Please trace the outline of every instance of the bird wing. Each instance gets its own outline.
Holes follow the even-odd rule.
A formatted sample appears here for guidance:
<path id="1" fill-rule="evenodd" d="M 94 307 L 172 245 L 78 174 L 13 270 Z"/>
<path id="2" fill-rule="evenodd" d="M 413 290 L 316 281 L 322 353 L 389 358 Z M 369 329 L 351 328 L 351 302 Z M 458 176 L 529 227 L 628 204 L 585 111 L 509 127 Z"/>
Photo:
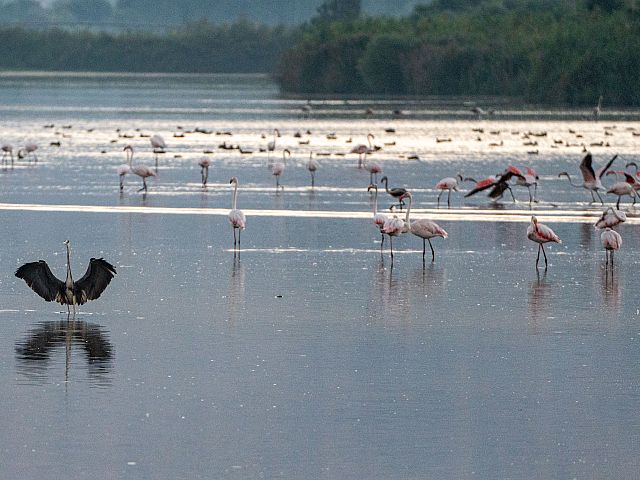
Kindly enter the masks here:
<path id="1" fill-rule="evenodd" d="M 615 159 L 617 158 L 617 154 L 612 157 L 612 158 L 606 165 L 598 170 L 597 174 L 599 178 L 603 178 L 602 177 L 607 171 L 610 167 Z"/>
<path id="2" fill-rule="evenodd" d="M 595 178 L 595 173 L 593 169 L 592 164 L 593 159 L 591 154 L 587 153 L 583 159 L 580 165 L 580 169 L 583 176 L 584 182 L 594 181 L 596 177 Z"/>
<path id="3" fill-rule="evenodd" d="M 465 198 L 473 195 L 479 192 L 487 189 L 494 186 L 496 184 L 496 180 L 492 178 L 488 178 L 486 179 L 480 180 L 480 181 L 476 183 L 476 187 L 470 191 L 465 195 Z"/>
<path id="4" fill-rule="evenodd" d="M 86 272 L 82 278 L 74 283 L 74 293 L 79 304 L 81 305 L 85 303 L 89 300 L 93 300 L 99 298 L 102 293 L 106 288 L 116 273 L 115 267 L 101 258 L 99 259 L 91 258 Z"/>
<path id="5" fill-rule="evenodd" d="M 15 273 L 16 277 L 23 279 L 32 290 L 47 301 L 60 301 L 62 294 L 65 288 L 65 283 L 54 276 L 45 260 L 38 260 L 40 261 L 27 263 L 18 268 Z"/>

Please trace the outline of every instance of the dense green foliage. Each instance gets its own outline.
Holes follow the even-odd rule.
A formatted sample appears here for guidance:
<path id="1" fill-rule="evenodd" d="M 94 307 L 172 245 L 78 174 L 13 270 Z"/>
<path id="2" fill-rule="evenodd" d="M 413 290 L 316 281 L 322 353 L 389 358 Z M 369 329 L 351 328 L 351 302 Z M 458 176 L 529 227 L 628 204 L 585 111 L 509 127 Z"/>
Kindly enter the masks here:
<path id="1" fill-rule="evenodd" d="M 362 18 L 348 22 L 335 22 L 329 25 L 309 26 L 298 44 L 285 53 L 277 70 L 277 78 L 284 91 L 299 93 L 385 93 L 419 95 L 444 94 L 466 95 L 473 94 L 518 96 L 537 102 L 580 104 L 594 104 L 602 93 L 607 104 L 640 105 L 640 18 L 633 0 L 591 0 L 568 2 L 553 0 L 439 0 L 428 6 L 418 8 L 412 16 L 400 19 L 384 18 Z"/>
<path id="2" fill-rule="evenodd" d="M 72 32 L 56 29 L 41 32 L 16 28 L 0 30 L 0 68 L 15 70 L 108 71 L 151 72 L 217 72 L 221 73 L 270 72 L 280 56 L 296 39 L 297 32 L 279 27 L 266 27 L 244 22 L 216 27 L 204 22 L 198 22 L 167 34 L 137 33 L 112 34 L 88 32 Z"/>

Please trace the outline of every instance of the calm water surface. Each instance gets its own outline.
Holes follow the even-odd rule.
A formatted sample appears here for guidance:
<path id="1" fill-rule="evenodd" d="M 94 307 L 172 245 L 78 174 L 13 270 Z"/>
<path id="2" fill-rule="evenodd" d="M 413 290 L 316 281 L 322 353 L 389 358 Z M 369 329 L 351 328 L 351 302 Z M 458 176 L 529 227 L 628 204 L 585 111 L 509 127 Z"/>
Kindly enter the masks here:
<path id="1" fill-rule="evenodd" d="M 16 150 L 29 140 L 39 144 L 37 166 L 23 160 L 0 172 L 0 214 L 3 219 L 0 279 L 0 478 L 355 478 L 635 478 L 639 467 L 640 441 L 640 302 L 637 297 L 640 235 L 635 209 L 624 204 L 630 219 L 619 230 L 625 241 L 612 272 L 605 270 L 599 235 L 591 226 L 600 209 L 585 190 L 573 189 L 556 174 L 566 169 L 578 179 L 583 143 L 599 165 L 618 153 L 614 169 L 640 158 L 640 112 L 605 110 L 599 123 L 583 119 L 590 111 L 543 110 L 484 98 L 481 105 L 496 108 L 495 116 L 478 120 L 469 111 L 469 99 L 312 99 L 310 116 L 301 114 L 307 99 L 282 99 L 269 79 L 250 76 L 0 75 L 1 142 L 12 143 Z M 382 149 L 369 157 L 381 164 L 392 186 L 407 186 L 414 194 L 413 215 L 436 219 L 449 233 L 448 240 L 435 239 L 436 263 L 423 265 L 417 237 L 396 238 L 393 267 L 372 223 L 367 173 L 355 168 L 358 157 L 347 152 L 371 132 Z M 102 256 L 116 265 L 119 273 L 102 297 L 86 305 L 71 321 L 61 306 L 43 302 L 12 274 L 24 262 L 44 258 L 59 277 L 65 277 L 64 239 L 71 238 L 75 276 L 82 275 L 91 256 Z M 436 181 L 458 173 L 481 178 L 500 172 L 508 164 L 533 166 L 540 174 L 539 202 L 530 208 L 525 188 L 514 188 L 518 202 L 490 203 L 483 194 L 466 199 L 456 192 L 450 209 L 436 207 Z M 115 170 L 124 160 L 123 145 L 134 145 L 136 162 L 155 164 L 147 136 L 163 134 L 169 146 L 146 195 L 138 194 L 139 180 L 130 176 L 121 195 Z M 564 244 L 548 246 L 548 272 L 534 270 L 536 247 L 525 236 L 532 209 L 561 236 Z M 249 214 L 240 258 L 234 258 L 227 212 L 231 202 L 228 180 L 233 174 L 240 179 L 239 206 Z M 284 148 L 292 150 L 278 195 L 268 165 Z M 202 189 L 197 161 L 207 150 L 212 161 L 209 188 Z M 310 152 L 322 154 L 313 192 L 304 166 Z M 281 131 L 274 154 L 262 152 L 276 127 Z M 218 148 L 225 141 L 253 154 Z M 380 209 L 386 209 L 391 200 L 380 192 Z"/>

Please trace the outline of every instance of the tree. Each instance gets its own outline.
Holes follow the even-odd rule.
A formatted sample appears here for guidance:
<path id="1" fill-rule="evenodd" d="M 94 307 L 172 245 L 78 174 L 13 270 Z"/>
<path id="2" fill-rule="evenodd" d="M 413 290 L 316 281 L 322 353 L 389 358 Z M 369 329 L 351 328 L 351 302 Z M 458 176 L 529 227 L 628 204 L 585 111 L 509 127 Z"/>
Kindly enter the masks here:
<path id="1" fill-rule="evenodd" d="M 336 21 L 352 21 L 359 17 L 361 10 L 361 0 L 325 0 L 317 9 L 318 16 L 316 17 L 323 21 L 331 22 Z"/>

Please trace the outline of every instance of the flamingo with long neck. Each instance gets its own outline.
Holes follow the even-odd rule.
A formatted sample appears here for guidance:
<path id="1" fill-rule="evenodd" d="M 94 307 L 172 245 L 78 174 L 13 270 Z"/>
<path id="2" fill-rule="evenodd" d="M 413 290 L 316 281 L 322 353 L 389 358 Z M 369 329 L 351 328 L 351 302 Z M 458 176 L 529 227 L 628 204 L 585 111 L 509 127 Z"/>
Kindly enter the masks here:
<path id="1" fill-rule="evenodd" d="M 424 266 L 426 250 L 426 241 L 429 243 L 432 255 L 432 262 L 435 262 L 435 252 L 430 239 L 436 237 L 448 238 L 448 233 L 436 223 L 430 220 L 424 219 L 419 219 L 412 222 L 410 220 L 410 212 L 412 204 L 412 196 L 410 192 L 408 192 L 403 196 L 409 199 L 406 215 L 405 228 L 414 235 L 422 239 L 423 241 L 423 250 L 422 254 L 423 264 Z"/>
<path id="2" fill-rule="evenodd" d="M 319 167 L 319 164 L 316 159 L 313 158 L 313 152 L 310 152 L 309 157 L 309 159 L 307 163 L 307 168 L 310 173 L 311 177 L 311 187 L 313 190 L 315 183 L 315 173 Z"/>
<path id="3" fill-rule="evenodd" d="M 590 191 L 592 198 L 592 203 L 595 203 L 594 191 L 603 206 L 604 204 L 603 200 L 598 191 L 604 189 L 601 180 L 613 162 L 617 158 L 617 154 L 603 167 L 595 171 L 593 167 L 593 159 L 591 154 L 587 153 L 581 162 L 580 166 L 580 170 L 583 177 L 583 184 L 574 184 L 570 176 L 567 172 L 560 172 L 557 177 L 566 176 L 569 181 L 570 185 L 576 188 L 583 188 Z"/>
<path id="4" fill-rule="evenodd" d="M 280 187 L 284 191 L 284 187 L 279 184 L 279 179 L 285 169 L 287 154 L 290 158 L 291 153 L 288 149 L 284 149 L 282 155 L 282 162 L 277 162 L 273 164 L 272 169 L 272 173 L 276 178 L 276 193 Z"/>
<path id="5" fill-rule="evenodd" d="M 234 188 L 232 198 L 232 208 L 228 215 L 229 220 L 232 226 L 234 237 L 234 256 L 236 251 L 240 251 L 240 232 L 246 228 L 246 218 L 243 212 L 237 208 L 237 199 L 238 181 L 235 176 L 231 178 L 229 183 L 234 185 Z M 236 242 L 236 230 L 238 229 L 237 240 Z"/>
<path id="6" fill-rule="evenodd" d="M 130 144 L 124 147 L 124 151 L 126 152 L 128 164 L 131 172 L 141 177 L 143 182 L 143 187 L 138 190 L 147 192 L 146 178 L 156 176 L 156 172 L 148 166 L 141 164 L 136 165 L 132 165 L 132 161 L 134 153 L 133 148 Z M 121 173 L 121 183 L 123 178 Z"/>
<path id="7" fill-rule="evenodd" d="M 545 264 L 545 271 L 548 265 L 547 258 L 543 245 L 545 243 L 551 242 L 562 243 L 561 239 L 555 233 L 551 228 L 538 222 L 536 216 L 531 216 L 531 222 L 527 230 L 527 237 L 531 240 L 539 244 L 539 246 L 536 261 L 536 269 L 538 269 L 538 265 L 541 249 L 544 256 Z"/>
<path id="8" fill-rule="evenodd" d="M 353 148 L 349 153 L 356 153 L 359 155 L 358 168 L 362 168 L 363 164 L 363 155 L 373 152 L 374 150 L 371 140 L 376 137 L 372 133 L 368 133 L 367 138 L 368 146 L 363 144 L 358 145 Z"/>
<path id="9" fill-rule="evenodd" d="M 405 188 L 395 188 L 389 189 L 388 184 L 388 176 L 383 176 L 380 182 L 385 185 L 385 191 L 390 195 L 395 198 L 399 200 L 398 206 L 402 209 L 404 205 L 404 201 L 402 200 L 402 196 L 408 192 Z M 393 207 L 394 205 L 390 206 Z"/>

